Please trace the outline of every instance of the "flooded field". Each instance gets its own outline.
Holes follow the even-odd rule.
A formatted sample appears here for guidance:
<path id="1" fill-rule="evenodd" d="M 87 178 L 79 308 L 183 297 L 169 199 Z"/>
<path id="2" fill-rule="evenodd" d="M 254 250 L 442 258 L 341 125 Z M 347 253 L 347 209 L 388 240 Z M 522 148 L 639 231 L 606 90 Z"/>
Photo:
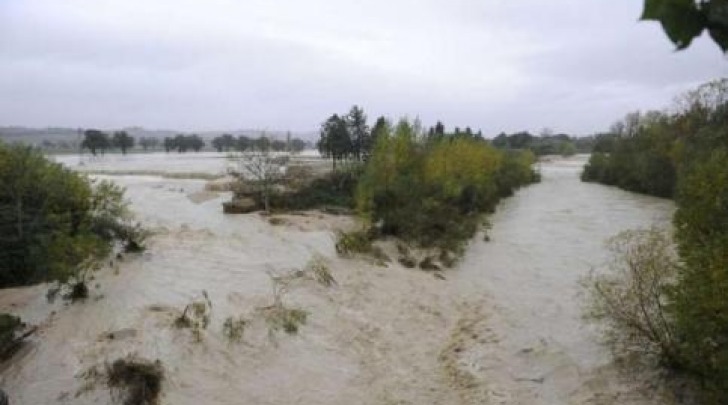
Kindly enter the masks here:
<path id="1" fill-rule="evenodd" d="M 623 230 L 652 224 L 668 226 L 673 207 L 671 202 L 578 181 L 583 158 L 542 163 L 543 182 L 524 189 L 502 203 L 492 218 L 491 242 L 483 241 L 482 234 L 472 241 L 461 263 L 441 280 L 425 272 L 403 268 L 395 262 L 382 267 L 363 259 L 338 259 L 334 247 L 334 230 L 355 228 L 355 219 L 317 213 L 279 216 L 275 226 L 261 214 L 224 216 L 220 208 L 228 193 L 204 193 L 205 180 L 129 175 L 107 177 L 125 186 L 137 216 L 155 232 L 147 253 L 113 261 L 95 275 L 91 300 L 77 304 L 47 303 L 45 285 L 0 291 L 0 312 L 12 312 L 41 327 L 35 339 L 0 370 L 0 385 L 16 404 L 108 404 L 112 399 L 103 385 L 88 384 L 85 371 L 131 353 L 163 363 L 165 374 L 162 403 L 167 404 L 601 404 L 662 404 L 666 401 L 638 380 L 618 374 L 594 333 L 580 318 L 579 279 L 592 268 L 602 267 L 606 259 L 605 240 Z M 313 257 L 319 257 L 330 269 L 338 284 L 330 289 L 306 280 L 289 289 L 283 302 L 308 312 L 307 321 L 295 335 L 271 334 L 259 312 L 273 301 L 271 277 L 304 267 Z M 107 156 L 80 166 L 76 156 L 57 158 L 72 167 L 120 173 L 132 170 L 223 174 L 224 155 L 151 155 Z M 211 322 L 198 341 L 190 332 L 172 326 L 187 303 L 200 298 L 204 290 L 212 302 Z M 228 342 L 221 327 L 228 316 L 249 319 L 241 343 Z"/>
<path id="2" fill-rule="evenodd" d="M 51 155 L 54 160 L 76 170 L 93 173 L 121 175 L 125 174 L 138 175 L 156 175 L 168 177 L 187 178 L 211 178 L 227 175 L 228 168 L 236 166 L 231 159 L 236 154 L 223 152 L 176 153 L 152 152 L 123 155 L 115 153 L 94 156 L 87 154 Z M 327 167 L 331 164 L 321 161 L 318 152 L 312 150 L 307 150 L 291 157 L 294 162 Z"/>

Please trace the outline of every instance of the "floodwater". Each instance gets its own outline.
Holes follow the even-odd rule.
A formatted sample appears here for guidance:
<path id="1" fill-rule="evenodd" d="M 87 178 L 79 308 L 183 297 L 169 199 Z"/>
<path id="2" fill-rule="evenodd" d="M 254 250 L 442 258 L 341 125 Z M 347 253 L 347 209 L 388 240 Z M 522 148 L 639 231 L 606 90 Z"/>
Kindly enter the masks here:
<path id="1" fill-rule="evenodd" d="M 585 158 L 576 158 L 542 164 L 543 183 L 523 189 L 513 198 L 505 200 L 492 217 L 491 243 L 473 243 L 457 273 L 458 291 L 476 296 L 484 293 L 488 298 L 491 328 L 496 329 L 499 343 L 473 355 L 475 360 L 480 359 L 494 367 L 484 373 L 494 386 L 502 384 L 504 403 L 588 403 L 596 400 L 595 387 L 600 387 L 603 403 L 625 403 L 631 400 L 639 402 L 639 396 L 626 381 L 619 381 L 610 365 L 611 360 L 607 352 L 598 343 L 595 331 L 580 318 L 584 298 L 580 295 L 579 280 L 592 269 L 604 269 L 609 258 L 605 246 L 606 240 L 624 230 L 650 226 L 669 227 L 674 207 L 671 201 L 627 192 L 611 187 L 580 182 L 578 178 Z"/>
<path id="2" fill-rule="evenodd" d="M 644 382 L 618 373 L 591 327 L 580 319 L 579 279 L 592 268 L 601 268 L 607 259 L 605 240 L 623 230 L 653 225 L 668 226 L 673 209 L 672 202 L 578 181 L 583 157 L 542 163 L 543 182 L 524 189 L 502 203 L 492 217 L 491 242 L 474 239 L 458 267 L 444 272 L 444 280 L 422 271 L 402 268 L 396 261 L 383 267 L 362 258 L 337 258 L 334 247 L 334 230 L 356 227 L 354 219 L 315 213 L 280 216 L 276 226 L 259 214 L 224 216 L 219 205 L 230 195 L 204 192 L 205 181 L 143 176 L 107 176 L 125 186 L 139 219 L 155 231 L 146 253 L 112 262 L 94 276 L 91 300 L 70 305 L 45 301 L 47 285 L 0 291 L 0 310 L 13 312 L 41 328 L 30 344 L 0 369 L 0 385 L 16 404 L 72 403 L 77 404 L 111 404 L 111 396 L 101 382 L 87 386 L 83 371 L 130 354 L 161 361 L 165 368 L 162 404 L 561 404 L 665 404 Z M 326 263 L 338 284 L 330 289 L 305 280 L 288 290 L 283 303 L 309 311 L 307 321 L 295 336 L 270 332 L 259 311 L 272 303 L 271 277 L 304 267 L 313 256 Z M 190 332 L 173 327 L 173 320 L 191 300 L 200 299 L 203 289 L 214 303 L 210 323 L 198 342 Z M 249 320 L 241 344 L 226 341 L 221 326 L 228 316 L 242 316 Z M 145 158 L 139 155 L 125 159 L 143 161 L 132 166 L 166 171 L 163 157 Z M 188 171 L 219 170 L 214 157 Z M 99 162 L 109 170 L 125 171 L 127 163 Z M 191 154 L 186 163 L 173 163 L 171 171 L 190 167 Z"/>
<path id="3" fill-rule="evenodd" d="M 230 160 L 234 153 L 220 152 L 197 152 L 177 153 L 151 152 L 149 153 L 136 153 L 124 155 L 117 153 L 111 153 L 94 156 L 86 154 L 51 155 L 52 159 L 76 170 L 97 173 L 147 175 L 162 174 L 169 175 L 173 177 L 181 177 L 198 175 L 221 176 L 226 174 L 229 168 L 234 168 L 235 163 Z M 311 163 L 320 161 L 318 153 L 312 150 L 307 150 L 292 156 L 296 161 L 303 161 Z"/>

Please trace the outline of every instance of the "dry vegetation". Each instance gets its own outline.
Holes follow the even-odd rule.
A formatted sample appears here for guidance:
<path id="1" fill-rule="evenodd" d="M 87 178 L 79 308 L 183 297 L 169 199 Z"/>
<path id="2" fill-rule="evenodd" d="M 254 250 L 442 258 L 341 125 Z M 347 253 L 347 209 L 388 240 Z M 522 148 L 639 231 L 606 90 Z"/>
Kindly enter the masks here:
<path id="1" fill-rule="evenodd" d="M 667 295 L 669 290 L 674 284 L 678 265 L 671 238 L 666 232 L 655 229 L 625 231 L 609 241 L 609 248 L 613 255 L 613 260 L 607 272 L 600 274 L 592 273 L 584 282 L 589 293 L 586 315 L 587 319 L 600 322 L 604 329 L 605 342 L 612 350 L 616 357 L 625 360 L 651 358 L 673 365 L 677 364 L 678 346 L 675 338 L 674 321 L 666 310 Z"/>
<path id="2" fill-rule="evenodd" d="M 194 301 L 186 305 L 180 316 L 175 319 L 174 326 L 178 328 L 189 328 L 191 331 L 196 341 L 200 342 L 202 339 L 202 332 L 206 329 L 210 322 L 212 307 L 212 303 L 206 291 L 202 291 L 202 299 Z"/>

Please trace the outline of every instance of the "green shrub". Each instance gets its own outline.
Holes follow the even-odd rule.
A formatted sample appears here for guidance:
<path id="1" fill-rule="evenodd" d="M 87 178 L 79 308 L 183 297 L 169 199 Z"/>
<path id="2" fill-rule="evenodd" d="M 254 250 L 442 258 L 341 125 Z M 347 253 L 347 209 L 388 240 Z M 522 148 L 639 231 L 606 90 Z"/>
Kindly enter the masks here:
<path id="1" fill-rule="evenodd" d="M 350 256 L 356 254 L 369 254 L 372 250 L 372 241 L 366 231 L 361 230 L 359 231 L 345 232 L 337 231 L 337 239 L 335 244 L 335 248 L 338 254 L 344 256 Z"/>
<path id="2" fill-rule="evenodd" d="M 529 152 L 518 152 L 508 153 L 497 150 L 481 139 L 469 137 L 443 137 L 434 139 L 422 138 L 414 125 L 403 119 L 393 131 L 384 131 L 378 135 L 374 151 L 360 180 L 357 192 L 357 209 L 384 235 L 392 235 L 425 248 L 440 248 L 457 254 L 461 252 L 466 241 L 472 237 L 479 228 L 481 214 L 493 211 L 500 198 L 510 195 L 515 189 L 538 179 L 531 167 L 535 157 Z"/>
<path id="3" fill-rule="evenodd" d="M 302 210 L 317 209 L 329 207 L 340 207 L 354 209 L 354 196 L 358 180 L 362 172 L 361 166 L 356 165 L 344 170 L 333 171 L 310 182 L 292 185 L 293 190 L 288 192 L 275 192 L 271 194 L 269 202 L 272 210 Z"/>
<path id="4" fill-rule="evenodd" d="M 133 224 L 126 203 L 123 198 L 123 189 L 110 182 L 93 182 L 83 176 L 49 160 L 33 148 L 15 145 L 9 146 L 0 143 L 0 204 L 0 287 L 30 284 L 45 281 L 84 283 L 88 272 L 93 269 L 109 254 L 116 243 L 120 242 L 132 250 L 142 248 L 144 232 L 138 224 Z"/>
<path id="5" fill-rule="evenodd" d="M 20 318 L 6 313 L 0 313 L 0 359 L 1 361 L 3 356 L 15 346 L 16 342 L 16 334 L 23 325 Z"/>
<path id="6" fill-rule="evenodd" d="M 681 256 L 685 264 L 678 278 L 679 282 L 673 293 L 673 309 L 678 322 L 677 329 L 689 362 L 689 367 L 700 379 L 705 388 L 705 403 L 726 403 L 728 397 L 728 310 L 728 222 L 728 145 L 708 152 L 685 168 L 678 186 L 678 208 L 675 215 L 676 233 Z"/>
<path id="7" fill-rule="evenodd" d="M 701 403 L 710 404 L 728 403 L 728 278 L 728 124 L 728 79 L 721 79 L 703 85 L 683 96 L 673 113 L 630 114 L 624 121 L 615 126 L 610 143 L 603 154 L 593 154 L 581 178 L 615 185 L 628 190 L 675 198 L 677 208 L 674 218 L 675 236 L 678 246 L 680 265 L 675 275 L 674 285 L 665 299 L 664 305 L 673 325 L 672 338 L 679 350 L 679 365 L 686 376 L 695 377 L 701 388 Z"/>

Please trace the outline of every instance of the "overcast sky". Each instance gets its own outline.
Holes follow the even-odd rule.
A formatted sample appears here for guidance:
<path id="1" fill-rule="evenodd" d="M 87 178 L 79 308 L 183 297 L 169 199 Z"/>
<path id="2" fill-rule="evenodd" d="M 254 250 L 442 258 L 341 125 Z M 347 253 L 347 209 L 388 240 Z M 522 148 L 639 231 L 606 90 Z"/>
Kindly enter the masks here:
<path id="1" fill-rule="evenodd" d="M 688 51 L 676 52 L 656 23 L 638 23 L 642 0 L 197 0 L 0 0 L 0 125 L 92 127 L 110 128 L 136 125 L 152 128 L 195 130 L 248 128 L 302 131 L 316 130 L 329 114 L 346 111 L 353 103 L 363 106 L 372 120 L 376 115 L 420 117 L 427 126 L 441 119 L 448 126 L 482 128 L 486 135 L 524 129 L 537 132 L 543 127 L 583 135 L 604 129 L 631 110 L 661 108 L 669 105 L 676 94 L 707 80 L 728 75 L 728 61 L 707 37 L 701 37 Z"/>

